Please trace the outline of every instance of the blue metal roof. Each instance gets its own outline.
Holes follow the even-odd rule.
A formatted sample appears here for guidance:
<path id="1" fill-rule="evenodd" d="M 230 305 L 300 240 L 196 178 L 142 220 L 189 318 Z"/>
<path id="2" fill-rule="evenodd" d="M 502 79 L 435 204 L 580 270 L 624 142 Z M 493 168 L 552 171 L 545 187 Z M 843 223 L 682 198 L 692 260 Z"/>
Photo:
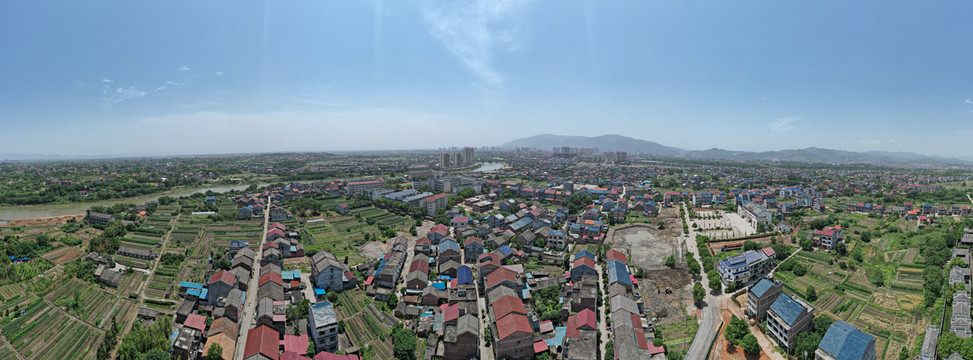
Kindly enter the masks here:
<path id="1" fill-rule="evenodd" d="M 196 297 L 200 297 L 201 294 L 201 290 L 199 289 L 192 288 L 186 291 L 187 295 L 191 295 Z"/>
<path id="2" fill-rule="evenodd" d="M 511 247 L 507 245 L 503 245 L 496 250 L 498 250 L 506 256 L 508 256 L 514 252 L 512 248 Z"/>
<path id="3" fill-rule="evenodd" d="M 198 297 L 203 300 L 208 300 L 208 289 L 203 289 Z"/>
<path id="4" fill-rule="evenodd" d="M 620 261 L 616 260 L 612 260 L 608 262 L 609 285 L 618 282 L 632 286 L 631 277 L 624 263 Z"/>
<path id="5" fill-rule="evenodd" d="M 762 297 L 766 291 L 770 289 L 774 284 L 770 280 L 766 279 L 762 279 L 750 289 L 750 293 L 751 293 L 758 297 Z"/>
<path id="6" fill-rule="evenodd" d="M 871 335 L 862 332 L 849 323 L 842 321 L 837 321 L 831 325 L 819 344 L 819 348 L 832 356 L 838 360 L 862 359 L 869 346 L 874 346 L 875 338 Z"/>
<path id="7" fill-rule="evenodd" d="M 587 257 L 593 260 L 595 260 L 595 258 L 594 254 L 586 250 L 583 250 L 575 254 L 572 260 L 576 260 L 580 257 Z"/>
<path id="8" fill-rule="evenodd" d="M 430 285 L 439 290 L 445 290 L 446 288 L 446 284 L 443 282 L 433 282 L 435 283 L 431 283 Z"/>
<path id="9" fill-rule="evenodd" d="M 180 282 L 180 287 L 184 287 L 193 289 L 197 289 L 201 290 L 203 287 L 203 285 L 198 283 L 185 281 Z"/>
<path id="10" fill-rule="evenodd" d="M 782 293 L 772 305 L 771 304 L 770 310 L 777 314 L 786 324 L 790 326 L 794 324 L 798 317 L 803 311 L 805 308 L 799 303 L 791 298 L 791 295 Z"/>
<path id="11" fill-rule="evenodd" d="M 554 337 L 545 340 L 545 341 L 549 347 L 562 346 L 566 332 L 566 327 L 556 327 L 554 331 Z"/>
<path id="12" fill-rule="evenodd" d="M 438 246 L 439 252 L 443 252 L 447 250 L 453 250 L 457 252 L 459 252 L 460 251 L 458 243 L 455 240 L 451 239 L 444 239 Z"/>
<path id="13" fill-rule="evenodd" d="M 473 284 L 472 274 L 471 270 L 468 266 L 464 265 L 457 268 L 457 284 Z"/>

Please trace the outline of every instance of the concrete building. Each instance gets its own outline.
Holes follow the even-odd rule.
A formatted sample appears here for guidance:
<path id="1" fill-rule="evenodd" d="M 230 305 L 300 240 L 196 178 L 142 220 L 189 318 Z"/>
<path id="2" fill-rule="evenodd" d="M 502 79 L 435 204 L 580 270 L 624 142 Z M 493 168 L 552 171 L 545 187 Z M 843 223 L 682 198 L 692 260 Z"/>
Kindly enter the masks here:
<path id="1" fill-rule="evenodd" d="M 442 208 L 446 208 L 448 204 L 448 195 L 444 193 L 440 193 L 442 194 L 433 195 L 422 199 L 422 202 L 426 208 L 427 216 L 436 216 L 438 210 Z"/>
<path id="2" fill-rule="evenodd" d="M 767 331 L 770 338 L 780 346 L 790 351 L 794 349 L 798 333 L 806 330 L 811 327 L 813 318 L 814 307 L 796 296 L 782 293 L 771 306 L 767 314 Z"/>
<path id="3" fill-rule="evenodd" d="M 332 304 L 326 300 L 322 302 L 314 303 L 310 304 L 310 311 L 309 334 L 313 340 L 317 350 L 335 353 L 338 349 L 338 324 L 336 315 Z"/>
<path id="4" fill-rule="evenodd" d="M 775 253 L 772 248 L 768 247 L 759 250 L 751 250 L 719 261 L 717 269 L 724 284 L 736 283 L 741 284 L 745 284 L 751 281 L 761 278 L 774 267 L 775 261 Z"/>
<path id="5" fill-rule="evenodd" d="M 763 321 L 766 316 L 767 311 L 781 293 L 783 284 L 766 279 L 762 279 L 749 289 L 747 299 L 747 314 L 753 317 L 759 321 Z"/>
<path id="6" fill-rule="evenodd" d="M 312 257 L 312 277 L 316 287 L 322 288 L 328 291 L 343 290 L 343 281 L 342 276 L 344 272 L 344 268 L 334 255 L 326 251 L 320 251 Z"/>
<path id="7" fill-rule="evenodd" d="M 473 147 L 464 147 L 463 150 L 463 159 L 465 164 L 469 165 L 474 163 L 475 162 L 474 157 L 474 151 L 475 151 Z"/>
<path id="8" fill-rule="evenodd" d="M 451 167 L 452 167 L 452 165 L 449 153 L 444 152 L 440 154 L 440 167 L 441 169 L 445 169 Z"/>

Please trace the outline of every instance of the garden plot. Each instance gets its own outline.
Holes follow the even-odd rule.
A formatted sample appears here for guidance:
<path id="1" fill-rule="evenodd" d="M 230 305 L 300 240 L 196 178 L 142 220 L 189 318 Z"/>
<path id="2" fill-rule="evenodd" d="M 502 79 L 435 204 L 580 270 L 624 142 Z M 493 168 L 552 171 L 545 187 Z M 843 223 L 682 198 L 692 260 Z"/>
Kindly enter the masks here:
<path id="1" fill-rule="evenodd" d="M 69 246 L 62 246 L 62 247 L 49 251 L 41 255 L 41 257 L 50 261 L 56 264 L 60 264 L 66 262 L 72 261 L 81 257 L 84 255 L 84 252 L 77 248 Z"/>
<path id="2" fill-rule="evenodd" d="M 51 308 L 20 329 L 21 331 L 8 339 L 20 354 L 29 359 L 63 359 L 90 358 L 97 349 L 97 345 L 101 338 L 102 332 L 67 315 L 62 311 Z"/>
<path id="3" fill-rule="evenodd" d="M 5 299 L 12 299 L 18 296 L 23 294 L 25 290 L 22 284 L 19 283 L 15 284 L 11 284 L 0 287 L 0 298 Z"/>

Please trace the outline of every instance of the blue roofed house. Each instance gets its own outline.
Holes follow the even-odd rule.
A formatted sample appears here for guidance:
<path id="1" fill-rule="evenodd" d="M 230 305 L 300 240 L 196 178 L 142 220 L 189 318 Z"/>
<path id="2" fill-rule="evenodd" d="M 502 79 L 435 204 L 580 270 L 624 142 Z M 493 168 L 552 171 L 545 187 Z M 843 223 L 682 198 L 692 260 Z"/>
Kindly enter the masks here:
<path id="1" fill-rule="evenodd" d="M 626 264 L 618 260 L 612 260 L 607 263 L 608 273 L 609 280 L 608 281 L 609 286 L 616 283 L 619 283 L 628 287 L 630 287 L 633 285 L 630 274 L 627 269 Z"/>
<path id="2" fill-rule="evenodd" d="M 796 296 L 782 293 L 770 307 L 767 316 L 767 331 L 773 341 L 790 351 L 794 349 L 798 333 L 809 329 L 812 324 L 814 307 Z"/>
<path id="3" fill-rule="evenodd" d="M 470 267 L 465 265 L 463 265 L 457 268 L 457 284 L 460 285 L 466 284 L 473 285 L 473 281 L 472 274 Z"/>
<path id="4" fill-rule="evenodd" d="M 876 360 L 875 337 L 859 330 L 849 323 L 842 321 L 837 321 L 831 325 L 823 337 L 815 353 L 815 360 Z"/>
<path id="5" fill-rule="evenodd" d="M 452 260 L 461 263 L 462 260 L 460 256 L 460 248 L 458 242 L 451 238 L 447 238 L 438 244 L 438 259 L 439 263 L 444 263 L 447 261 Z"/>
<path id="6" fill-rule="evenodd" d="M 763 321 L 769 308 L 776 300 L 782 291 L 782 284 L 779 282 L 772 281 L 765 278 L 758 281 L 754 286 L 749 289 L 747 299 L 747 314 L 753 317 L 759 321 Z"/>
<path id="7" fill-rule="evenodd" d="M 572 260 L 576 260 L 580 257 L 586 257 L 592 260 L 596 260 L 594 254 L 587 250 L 583 250 L 575 254 Z"/>

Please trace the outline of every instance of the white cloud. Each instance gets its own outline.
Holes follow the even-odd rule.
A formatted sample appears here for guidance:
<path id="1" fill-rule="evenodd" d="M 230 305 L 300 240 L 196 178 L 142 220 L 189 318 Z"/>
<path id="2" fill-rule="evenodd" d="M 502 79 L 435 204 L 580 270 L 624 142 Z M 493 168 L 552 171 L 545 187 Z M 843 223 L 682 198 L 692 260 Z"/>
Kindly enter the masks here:
<path id="1" fill-rule="evenodd" d="M 430 33 L 443 44 L 450 53 L 455 57 L 483 83 L 491 89 L 502 89 L 506 79 L 495 66 L 495 54 L 497 50 L 511 50 L 517 46 L 520 13 L 526 5 L 525 1 L 504 0 L 500 1 L 477 0 L 470 2 L 440 1 L 427 1 L 423 3 L 423 16 L 428 25 Z"/>
<path id="2" fill-rule="evenodd" d="M 858 139 L 857 142 L 862 145 L 867 146 L 876 146 L 881 144 L 882 142 L 881 140 L 875 139 L 864 138 L 862 139 Z"/>
<path id="3" fill-rule="evenodd" d="M 793 131 L 794 127 L 793 123 L 801 119 L 798 117 L 785 117 L 770 122 L 769 127 L 772 132 L 783 133 Z"/>
<path id="4" fill-rule="evenodd" d="M 965 105 L 973 105 L 973 98 L 966 98 L 964 102 Z"/>
<path id="5" fill-rule="evenodd" d="M 225 74 L 222 72 L 214 72 L 214 75 L 219 76 L 221 76 Z"/>
<path id="6" fill-rule="evenodd" d="M 117 104 L 124 101 L 132 99 L 144 97 L 147 93 L 144 91 L 138 89 L 134 87 L 122 88 L 116 88 L 112 91 L 107 92 L 105 96 L 102 97 L 102 107 L 106 110 L 110 110 Z"/>
<path id="7" fill-rule="evenodd" d="M 190 69 L 190 68 L 184 65 L 179 68 L 179 71 L 189 71 Z"/>
<path id="8" fill-rule="evenodd" d="M 102 79 L 101 81 L 104 83 L 114 83 L 114 81 L 109 79 Z"/>

